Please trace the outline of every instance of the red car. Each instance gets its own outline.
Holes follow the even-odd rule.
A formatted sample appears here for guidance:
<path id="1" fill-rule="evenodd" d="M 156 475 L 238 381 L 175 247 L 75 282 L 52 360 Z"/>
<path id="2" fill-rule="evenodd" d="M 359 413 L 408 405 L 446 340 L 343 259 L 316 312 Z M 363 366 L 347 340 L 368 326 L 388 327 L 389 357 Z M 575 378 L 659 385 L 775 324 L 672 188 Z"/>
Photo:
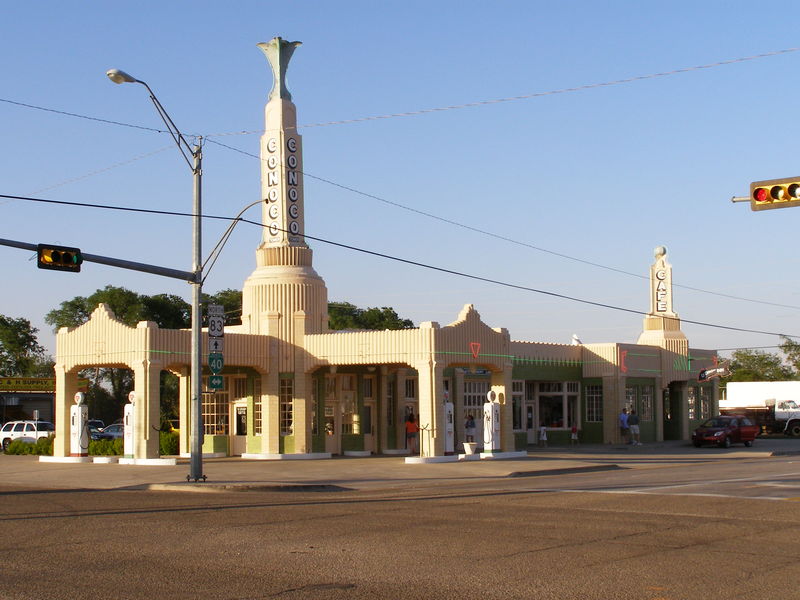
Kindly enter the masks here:
<path id="1" fill-rule="evenodd" d="M 746 446 L 751 446 L 759 431 L 759 427 L 748 418 L 742 415 L 722 415 L 707 420 L 693 432 L 692 441 L 696 448 L 704 444 L 712 444 L 728 448 L 734 443 L 742 443 Z"/>

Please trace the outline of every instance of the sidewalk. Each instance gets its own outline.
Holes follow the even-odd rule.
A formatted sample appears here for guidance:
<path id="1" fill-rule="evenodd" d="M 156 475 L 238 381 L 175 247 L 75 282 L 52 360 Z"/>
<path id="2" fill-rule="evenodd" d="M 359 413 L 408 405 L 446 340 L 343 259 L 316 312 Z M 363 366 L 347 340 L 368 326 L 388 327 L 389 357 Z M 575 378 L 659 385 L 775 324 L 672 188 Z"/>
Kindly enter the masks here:
<path id="1" fill-rule="evenodd" d="M 574 447 L 530 448 L 526 458 L 426 464 L 406 464 L 401 456 L 376 456 L 364 458 L 337 457 L 325 460 L 267 461 L 246 460 L 236 457 L 204 459 L 203 470 L 208 482 L 188 484 L 189 459 L 180 459 L 176 466 L 145 466 L 81 463 L 76 464 L 42 463 L 34 456 L 0 456 L 0 486 L 4 488 L 45 489 L 202 489 L 219 491 L 225 489 L 296 489 L 307 486 L 311 489 L 363 489 L 413 486 L 415 481 L 486 479 L 519 476 L 539 476 L 622 468 L 655 468 L 720 460 L 763 459 L 775 456 L 800 454 L 800 438 L 756 440 L 754 447 L 735 446 L 729 449 L 706 447 L 696 449 L 688 442 L 662 442 L 637 446 L 586 444 Z"/>

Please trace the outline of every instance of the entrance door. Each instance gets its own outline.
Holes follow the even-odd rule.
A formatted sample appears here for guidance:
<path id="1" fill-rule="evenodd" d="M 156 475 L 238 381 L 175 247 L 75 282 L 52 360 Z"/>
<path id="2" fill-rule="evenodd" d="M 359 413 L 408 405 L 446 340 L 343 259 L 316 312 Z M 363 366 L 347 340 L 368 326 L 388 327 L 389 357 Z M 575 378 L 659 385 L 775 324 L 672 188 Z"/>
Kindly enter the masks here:
<path id="1" fill-rule="evenodd" d="M 527 440 L 528 444 L 536 444 L 538 440 L 538 428 L 535 413 L 535 402 L 530 402 L 526 404 L 525 411 L 525 426 L 527 434 Z"/>
<path id="2" fill-rule="evenodd" d="M 233 425 L 230 437 L 230 442 L 231 446 L 230 455 L 240 455 L 246 452 L 247 428 L 248 415 L 247 402 L 235 402 L 231 404 L 231 411 L 230 420 Z"/>
<path id="3" fill-rule="evenodd" d="M 325 452 L 332 454 L 341 454 L 341 449 L 340 421 L 339 417 L 338 404 L 339 403 L 328 401 L 325 403 L 324 414 Z"/>
<path id="4" fill-rule="evenodd" d="M 374 453 L 377 451 L 375 439 L 376 439 L 375 433 L 376 425 L 375 421 L 377 412 L 375 401 L 369 401 L 364 403 L 362 419 L 362 430 L 364 442 L 364 450 Z"/>

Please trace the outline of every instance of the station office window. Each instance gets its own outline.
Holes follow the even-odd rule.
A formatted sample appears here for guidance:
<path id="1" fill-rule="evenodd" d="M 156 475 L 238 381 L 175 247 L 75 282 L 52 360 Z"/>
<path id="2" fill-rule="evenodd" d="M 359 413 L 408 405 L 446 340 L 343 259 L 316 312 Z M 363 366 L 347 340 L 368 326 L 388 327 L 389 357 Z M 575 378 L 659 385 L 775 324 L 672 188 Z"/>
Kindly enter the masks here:
<path id="1" fill-rule="evenodd" d="M 489 388 L 489 382 L 482 380 L 464 380 L 464 391 L 463 400 L 465 415 L 470 414 L 478 421 L 482 423 L 483 415 L 483 407 Z"/>
<path id="2" fill-rule="evenodd" d="M 547 428 L 570 428 L 572 423 L 579 423 L 578 400 L 579 386 L 578 382 L 540 382 L 537 387 L 540 419 Z"/>

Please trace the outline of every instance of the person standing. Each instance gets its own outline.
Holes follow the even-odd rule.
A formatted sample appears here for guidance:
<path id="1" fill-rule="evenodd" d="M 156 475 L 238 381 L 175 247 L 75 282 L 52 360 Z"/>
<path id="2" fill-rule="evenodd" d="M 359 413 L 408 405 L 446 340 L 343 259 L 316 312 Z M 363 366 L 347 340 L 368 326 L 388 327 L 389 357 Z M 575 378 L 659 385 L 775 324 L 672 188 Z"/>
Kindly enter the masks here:
<path id="1" fill-rule="evenodd" d="M 472 414 L 468 414 L 465 421 L 465 430 L 466 442 L 471 443 L 475 441 L 475 436 L 476 426 L 474 418 Z"/>
<path id="2" fill-rule="evenodd" d="M 578 429 L 576 424 L 573 424 L 571 428 L 571 435 L 570 442 L 573 446 L 578 444 Z"/>
<path id="3" fill-rule="evenodd" d="M 629 443 L 629 432 L 628 413 L 627 408 L 623 408 L 619 416 L 619 422 L 620 434 L 624 443 Z"/>
<path id="4" fill-rule="evenodd" d="M 633 445 L 641 445 L 640 438 L 639 417 L 636 413 L 635 409 L 632 408 L 628 417 L 628 422 L 630 433 L 631 439 L 630 443 Z"/>
<path id="5" fill-rule="evenodd" d="M 539 436 L 538 443 L 539 447 L 547 448 L 547 430 L 545 426 L 544 422 L 542 422 L 539 429 Z"/>
<path id="6" fill-rule="evenodd" d="M 419 428 L 416 422 L 413 414 L 410 414 L 405 425 L 407 446 L 409 453 L 413 455 L 417 453 L 417 441 Z"/>

